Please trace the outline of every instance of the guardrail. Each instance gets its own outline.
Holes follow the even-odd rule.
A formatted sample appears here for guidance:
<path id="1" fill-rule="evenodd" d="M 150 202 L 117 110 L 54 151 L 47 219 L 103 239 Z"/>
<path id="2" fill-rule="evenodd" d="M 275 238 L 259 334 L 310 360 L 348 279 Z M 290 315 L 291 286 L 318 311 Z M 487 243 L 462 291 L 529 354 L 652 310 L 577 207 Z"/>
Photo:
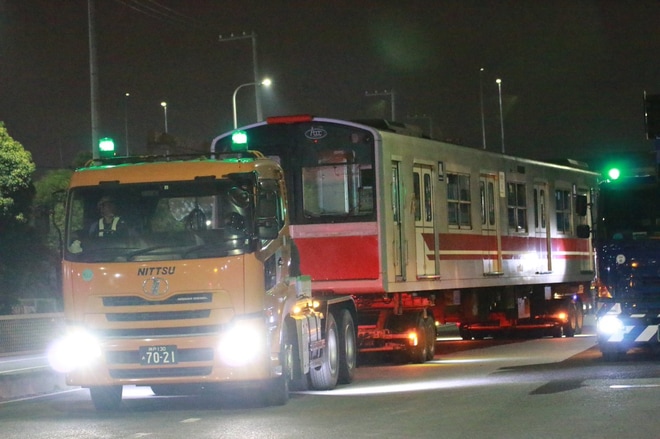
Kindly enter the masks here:
<path id="1" fill-rule="evenodd" d="M 64 326 L 64 313 L 44 313 L 42 314 L 24 314 L 0 316 L 0 355 L 6 355 L 44 352 L 57 333 L 60 333 Z"/>

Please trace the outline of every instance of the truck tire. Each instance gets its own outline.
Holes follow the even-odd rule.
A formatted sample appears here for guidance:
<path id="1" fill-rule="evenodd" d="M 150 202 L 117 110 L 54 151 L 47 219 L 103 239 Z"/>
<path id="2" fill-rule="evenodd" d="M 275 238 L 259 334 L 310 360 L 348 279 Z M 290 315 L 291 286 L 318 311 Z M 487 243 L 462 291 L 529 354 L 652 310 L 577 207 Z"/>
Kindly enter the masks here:
<path id="1" fill-rule="evenodd" d="M 96 387 L 90 387 L 90 395 L 95 409 L 99 411 L 113 411 L 118 409 L 121 403 L 122 397 L 123 386 L 100 386 Z"/>
<path id="2" fill-rule="evenodd" d="M 626 351 L 613 348 L 614 349 L 601 350 L 603 360 L 607 362 L 611 362 L 620 360 L 624 358 L 626 354 Z"/>
<path id="3" fill-rule="evenodd" d="M 269 380 L 263 395 L 266 406 L 281 406 L 286 404 L 289 399 L 289 384 L 292 379 L 293 350 L 288 328 L 284 323 L 283 328 L 282 338 L 279 356 L 282 369 L 281 375 Z"/>
<path id="4" fill-rule="evenodd" d="M 433 317 L 430 314 L 425 320 L 426 334 L 427 346 L 426 361 L 430 361 L 434 359 L 435 353 L 436 333 L 435 322 Z"/>
<path id="5" fill-rule="evenodd" d="M 576 311 L 576 334 L 582 334 L 584 323 L 584 308 L 582 302 L 577 302 L 575 303 Z"/>
<path id="6" fill-rule="evenodd" d="M 290 338 L 291 344 L 291 380 L 289 384 L 289 389 L 295 391 L 305 391 L 310 389 L 309 384 L 309 375 L 304 372 L 300 353 L 299 340 L 293 338 L 294 333 L 297 335 L 296 323 L 290 319 L 286 324 Z"/>
<path id="7" fill-rule="evenodd" d="M 354 377 L 357 360 L 357 346 L 355 328 L 353 318 L 350 312 L 344 308 L 338 311 L 337 321 L 339 326 L 339 368 L 338 383 L 343 384 L 348 384 L 352 382 Z"/>
<path id="8" fill-rule="evenodd" d="M 415 329 L 417 334 L 418 340 L 417 346 L 410 346 L 410 361 L 413 363 L 424 363 L 427 359 L 428 350 L 427 333 L 427 329 L 426 325 L 425 320 L 420 313 Z"/>
<path id="9" fill-rule="evenodd" d="M 577 318 L 577 309 L 574 302 L 569 302 L 566 311 L 568 315 L 568 321 L 564 328 L 564 334 L 567 338 L 572 337 L 576 334 Z"/>
<path id="10" fill-rule="evenodd" d="M 317 390 L 330 390 L 336 387 L 338 381 L 339 369 L 339 345 L 337 324 L 332 313 L 328 313 L 326 320 L 325 347 L 323 348 L 321 365 L 310 369 L 310 376 L 312 387 Z"/>

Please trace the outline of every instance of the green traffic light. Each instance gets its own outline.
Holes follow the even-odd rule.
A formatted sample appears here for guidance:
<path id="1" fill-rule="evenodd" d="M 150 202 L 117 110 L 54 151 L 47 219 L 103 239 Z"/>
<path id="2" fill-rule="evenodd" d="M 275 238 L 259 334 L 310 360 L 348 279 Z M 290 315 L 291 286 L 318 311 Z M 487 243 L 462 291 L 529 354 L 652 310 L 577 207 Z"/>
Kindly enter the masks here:
<path id="1" fill-rule="evenodd" d="M 608 172 L 607 174 L 610 179 L 613 180 L 617 180 L 620 176 L 620 170 L 616 168 L 611 168 Z"/>

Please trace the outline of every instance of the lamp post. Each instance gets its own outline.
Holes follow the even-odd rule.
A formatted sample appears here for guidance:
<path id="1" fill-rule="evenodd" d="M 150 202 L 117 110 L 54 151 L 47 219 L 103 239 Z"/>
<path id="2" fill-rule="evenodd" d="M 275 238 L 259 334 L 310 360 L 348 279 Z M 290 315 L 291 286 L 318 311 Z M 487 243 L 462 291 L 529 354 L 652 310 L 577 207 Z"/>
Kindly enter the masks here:
<path id="1" fill-rule="evenodd" d="M 485 121 L 484 110 L 483 87 L 483 76 L 484 68 L 480 68 L 480 79 L 479 83 L 480 89 L 480 101 L 481 119 L 482 137 L 482 141 L 483 149 L 486 150 L 486 140 Z"/>
<path id="2" fill-rule="evenodd" d="M 167 102 L 163 101 L 160 105 L 163 107 L 164 115 L 164 127 L 165 133 L 168 133 L 168 127 L 167 108 Z"/>
<path id="3" fill-rule="evenodd" d="M 241 35 L 235 35 L 232 33 L 228 36 L 219 35 L 219 42 L 226 42 L 250 38 L 252 46 L 253 75 L 255 85 L 259 83 L 258 76 L 259 78 L 257 59 L 257 34 L 252 30 L 249 34 L 243 31 Z M 255 89 L 255 101 L 257 120 L 259 122 L 263 120 L 260 95 L 258 89 Z"/>
<path id="4" fill-rule="evenodd" d="M 498 86 L 499 100 L 500 119 L 501 131 L 501 151 L 503 155 L 505 152 L 504 137 L 503 116 L 502 96 L 501 89 L 501 85 L 502 81 L 499 77 L 496 81 L 496 82 Z"/>
<path id="5" fill-rule="evenodd" d="M 236 97 L 239 90 L 244 87 L 251 86 L 265 86 L 267 87 L 271 85 L 272 81 L 266 77 L 263 81 L 259 82 L 255 82 L 245 83 L 240 85 L 234 90 L 232 99 L 233 109 L 233 125 L 235 130 L 238 125 L 237 114 L 237 110 Z"/>
<path id="6" fill-rule="evenodd" d="M 125 121 L 125 139 L 126 151 L 126 155 L 129 156 L 129 139 L 128 118 L 128 102 L 130 95 L 130 93 L 126 92 L 125 95 L 124 105 Z"/>

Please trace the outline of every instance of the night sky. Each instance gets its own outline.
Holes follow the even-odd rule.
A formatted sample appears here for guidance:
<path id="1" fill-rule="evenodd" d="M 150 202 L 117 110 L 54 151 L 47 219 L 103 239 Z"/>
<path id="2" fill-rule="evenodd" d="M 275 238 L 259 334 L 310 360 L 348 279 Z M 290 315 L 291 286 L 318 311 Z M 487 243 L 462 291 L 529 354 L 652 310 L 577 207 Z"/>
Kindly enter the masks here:
<path id="1" fill-rule="evenodd" d="M 233 127 L 232 94 L 238 85 L 254 81 L 251 39 L 218 42 L 219 35 L 256 31 L 260 76 L 273 79 L 272 88 L 263 90 L 263 116 L 305 113 L 342 119 L 391 118 L 390 96 L 365 96 L 365 92 L 394 90 L 396 120 L 416 124 L 437 138 L 450 139 L 472 147 L 482 148 L 481 100 L 483 96 L 487 150 L 501 151 L 500 112 L 496 78 L 502 78 L 505 153 L 539 159 L 576 158 L 586 160 L 606 152 L 651 150 L 653 146 L 644 136 L 642 93 L 660 94 L 660 0 L 426 0 L 334 1 L 262 0 L 221 1 L 181 0 L 95 0 L 99 91 L 99 135 L 113 137 L 123 153 L 127 142 L 131 153 L 143 152 L 150 131 L 164 131 L 164 113 L 160 101 L 167 101 L 168 132 L 189 146 L 201 145 Z M 87 0 L 0 0 L 0 117 L 12 136 L 31 152 L 40 170 L 69 165 L 78 152 L 92 149 Z M 236 94 L 239 125 L 255 122 L 254 86 L 244 87 Z"/>

